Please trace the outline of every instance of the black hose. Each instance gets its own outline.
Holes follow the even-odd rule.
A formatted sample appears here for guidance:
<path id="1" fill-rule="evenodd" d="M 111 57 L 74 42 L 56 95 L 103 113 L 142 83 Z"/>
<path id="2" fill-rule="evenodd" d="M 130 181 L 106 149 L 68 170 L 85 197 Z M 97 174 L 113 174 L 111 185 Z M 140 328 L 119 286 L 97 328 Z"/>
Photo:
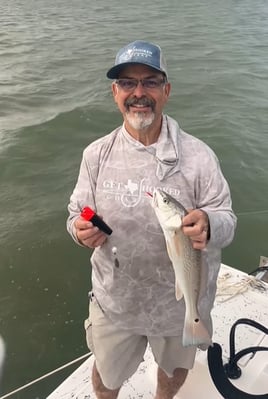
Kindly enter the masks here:
<path id="1" fill-rule="evenodd" d="M 222 350 L 220 345 L 214 342 L 213 346 L 208 348 L 208 365 L 211 377 L 216 387 L 224 399 L 268 399 L 268 393 L 264 394 L 250 394 L 240 390 L 231 383 L 228 378 L 225 372 L 222 359 Z"/>
<path id="2" fill-rule="evenodd" d="M 231 328 L 230 332 L 229 345 L 230 351 L 229 362 L 225 366 L 225 371 L 228 377 L 234 379 L 239 378 L 241 374 L 241 371 L 237 364 L 239 359 L 246 354 L 251 353 L 255 353 L 261 350 L 268 350 L 268 348 L 261 347 L 254 347 L 245 349 L 241 351 L 236 354 L 235 349 L 235 333 L 236 327 L 240 324 L 245 324 L 255 328 L 267 334 L 268 334 L 268 329 L 259 323 L 253 320 L 246 318 L 240 318 L 235 322 Z M 247 351 L 247 353 L 244 352 Z"/>

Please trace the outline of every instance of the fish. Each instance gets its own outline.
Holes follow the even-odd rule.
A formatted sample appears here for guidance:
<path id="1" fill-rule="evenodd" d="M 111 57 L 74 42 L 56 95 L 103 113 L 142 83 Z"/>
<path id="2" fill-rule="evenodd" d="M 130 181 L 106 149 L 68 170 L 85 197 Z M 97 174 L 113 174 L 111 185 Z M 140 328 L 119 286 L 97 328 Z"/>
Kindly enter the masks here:
<path id="1" fill-rule="evenodd" d="M 178 302 L 184 297 L 185 305 L 185 315 L 182 342 L 183 346 L 210 346 L 212 343 L 211 337 L 200 316 L 198 309 L 198 299 L 200 290 L 201 274 L 201 250 L 195 249 L 192 244 L 191 239 L 182 232 L 182 218 L 189 213 L 182 204 L 170 195 L 161 189 L 158 188 L 153 191 L 151 203 L 164 234 L 168 254 L 174 270 L 175 276 L 175 295 Z"/>

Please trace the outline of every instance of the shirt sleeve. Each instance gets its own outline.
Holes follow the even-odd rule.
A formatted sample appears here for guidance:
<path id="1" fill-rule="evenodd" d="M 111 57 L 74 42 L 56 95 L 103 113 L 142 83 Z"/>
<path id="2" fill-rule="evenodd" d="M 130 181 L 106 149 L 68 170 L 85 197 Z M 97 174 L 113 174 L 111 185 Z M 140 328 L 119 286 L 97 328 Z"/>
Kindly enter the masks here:
<path id="1" fill-rule="evenodd" d="M 67 230 L 73 239 L 77 244 L 82 245 L 78 240 L 76 234 L 76 230 L 74 226 L 75 220 L 79 217 L 82 210 L 85 206 L 89 206 L 95 210 L 96 210 L 95 198 L 96 184 L 96 179 L 98 167 L 97 163 L 92 165 L 90 164 L 89 147 L 84 150 L 77 182 L 70 199 L 68 206 L 69 216 L 67 220 Z"/>
<path id="2" fill-rule="evenodd" d="M 210 155 L 207 163 L 201 172 L 199 183 L 199 200 L 198 198 L 199 205 L 198 207 L 206 212 L 208 216 L 210 225 L 210 239 L 208 245 L 219 248 L 224 248 L 232 242 L 234 235 L 237 222 L 237 219 L 232 209 L 232 204 L 230 190 L 227 182 L 222 172 L 217 158 L 213 151 L 209 151 Z"/>

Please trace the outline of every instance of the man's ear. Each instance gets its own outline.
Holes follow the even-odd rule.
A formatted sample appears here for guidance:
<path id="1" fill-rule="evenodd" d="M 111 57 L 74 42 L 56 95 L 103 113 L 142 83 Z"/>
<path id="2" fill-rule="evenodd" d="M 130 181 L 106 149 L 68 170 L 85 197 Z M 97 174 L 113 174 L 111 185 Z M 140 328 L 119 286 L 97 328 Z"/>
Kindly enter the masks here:
<path id="1" fill-rule="evenodd" d="M 167 97 L 168 98 L 170 94 L 171 89 L 171 85 L 168 81 L 168 83 L 166 83 L 165 88 L 165 93 Z"/>
<path id="2" fill-rule="evenodd" d="M 114 81 L 111 86 L 114 99 L 116 102 L 116 98 L 118 93 L 118 87 Z"/>

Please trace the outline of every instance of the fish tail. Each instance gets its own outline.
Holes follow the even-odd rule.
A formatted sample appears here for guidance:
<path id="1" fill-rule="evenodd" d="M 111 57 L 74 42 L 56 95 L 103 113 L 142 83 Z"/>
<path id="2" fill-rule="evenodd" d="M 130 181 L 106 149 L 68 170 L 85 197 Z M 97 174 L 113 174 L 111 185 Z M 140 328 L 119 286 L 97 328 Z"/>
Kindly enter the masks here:
<path id="1" fill-rule="evenodd" d="M 197 346 L 203 344 L 208 345 L 208 346 L 212 344 L 212 340 L 210 335 L 207 329 L 201 319 L 199 318 L 192 319 L 186 318 L 183 333 L 183 346 L 189 346 L 193 345 Z"/>

